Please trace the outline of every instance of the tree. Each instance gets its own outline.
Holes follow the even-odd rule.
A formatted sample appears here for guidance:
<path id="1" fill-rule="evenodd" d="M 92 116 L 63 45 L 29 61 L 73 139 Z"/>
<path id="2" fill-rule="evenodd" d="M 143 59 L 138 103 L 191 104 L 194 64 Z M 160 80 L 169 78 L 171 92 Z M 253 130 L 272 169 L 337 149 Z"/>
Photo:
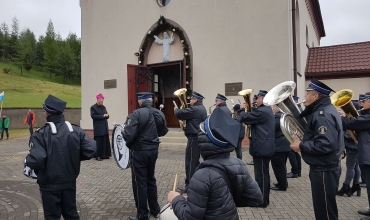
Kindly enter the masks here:
<path id="1" fill-rule="evenodd" d="M 81 77 L 81 41 L 77 36 L 75 33 L 70 33 L 66 39 L 67 44 L 69 45 L 74 55 L 75 63 L 75 76 L 79 78 Z"/>
<path id="2" fill-rule="evenodd" d="M 66 83 L 69 79 L 73 79 L 75 74 L 75 66 L 76 66 L 75 62 L 75 58 L 72 50 L 68 43 L 64 43 L 62 47 L 60 48 L 59 49 L 56 59 L 56 63 L 54 71 L 55 72 L 57 76 L 62 74 L 63 78 L 63 82 Z"/>
<path id="3" fill-rule="evenodd" d="M 16 65 L 20 67 L 21 69 L 21 73 L 22 75 L 22 70 L 24 67 L 27 71 L 31 70 L 34 64 L 35 59 L 36 55 L 36 41 L 34 33 L 27 28 L 20 33 L 17 48 L 17 60 Z"/>
<path id="4" fill-rule="evenodd" d="M 0 27 L 2 35 L 0 43 L 0 49 L 2 53 L 2 58 L 4 63 L 5 61 L 5 60 L 8 56 L 9 45 L 10 37 L 9 33 L 9 29 L 6 23 L 4 22 L 3 22 Z"/>
<path id="5" fill-rule="evenodd" d="M 44 61 L 44 48 L 43 46 L 45 38 L 41 35 L 38 40 L 36 44 L 35 52 L 35 56 L 34 65 L 40 69 L 38 70 L 42 70 L 43 65 Z"/>
<path id="6" fill-rule="evenodd" d="M 55 39 L 56 37 L 53 24 L 51 20 L 50 20 L 47 27 L 46 36 L 43 44 L 44 54 L 44 61 L 43 66 L 45 66 L 50 75 L 50 79 L 54 69 L 57 69 L 55 68 L 56 62 L 56 55 L 58 50 L 57 47 L 57 43 Z"/>
<path id="7" fill-rule="evenodd" d="M 12 26 L 11 24 L 12 30 L 10 37 L 10 40 L 8 45 L 8 49 L 9 59 L 14 62 L 18 59 L 17 56 L 18 39 L 19 35 L 19 21 L 15 16 L 12 20 Z"/>

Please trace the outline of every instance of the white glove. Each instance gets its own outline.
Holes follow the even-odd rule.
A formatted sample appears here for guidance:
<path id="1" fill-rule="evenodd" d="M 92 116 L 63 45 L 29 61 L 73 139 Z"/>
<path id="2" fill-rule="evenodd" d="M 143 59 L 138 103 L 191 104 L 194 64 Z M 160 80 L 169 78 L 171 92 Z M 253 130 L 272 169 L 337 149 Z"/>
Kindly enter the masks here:
<path id="1" fill-rule="evenodd" d="M 24 161 L 24 175 L 30 178 L 37 179 L 37 175 L 36 175 L 35 171 L 26 165 L 26 158 Z"/>

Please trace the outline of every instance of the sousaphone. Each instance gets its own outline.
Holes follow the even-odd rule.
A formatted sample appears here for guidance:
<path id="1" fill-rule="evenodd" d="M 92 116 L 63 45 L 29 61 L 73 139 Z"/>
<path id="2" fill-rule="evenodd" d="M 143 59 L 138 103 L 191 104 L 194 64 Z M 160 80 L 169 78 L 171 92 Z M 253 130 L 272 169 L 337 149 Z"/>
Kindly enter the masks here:
<path id="1" fill-rule="evenodd" d="M 112 145 L 114 158 L 119 168 L 124 169 L 130 168 L 129 167 L 130 163 L 129 162 L 130 156 L 129 149 L 126 145 L 126 143 L 123 137 L 124 127 L 126 125 L 116 124 L 113 130 L 112 135 Z"/>

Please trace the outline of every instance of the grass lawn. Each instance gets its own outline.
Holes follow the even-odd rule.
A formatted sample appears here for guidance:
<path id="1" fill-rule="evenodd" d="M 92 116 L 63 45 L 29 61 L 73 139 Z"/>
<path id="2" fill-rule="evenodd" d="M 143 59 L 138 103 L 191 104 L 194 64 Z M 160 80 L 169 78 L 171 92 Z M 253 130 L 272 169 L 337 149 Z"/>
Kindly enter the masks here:
<path id="1" fill-rule="evenodd" d="M 67 108 L 81 108 L 81 87 L 78 85 L 67 85 L 49 81 L 47 74 L 40 72 L 32 71 L 28 72 L 24 71 L 22 77 L 20 74 L 20 70 L 10 64 L 4 63 L 0 63 L 0 93 L 5 90 L 3 108 L 41 108 L 46 97 L 51 94 L 67 102 Z M 13 71 L 9 74 L 3 73 L 3 68 L 10 67 Z M 51 76 L 55 78 L 54 81 L 58 81 L 56 76 Z"/>
<path id="2" fill-rule="evenodd" d="M 26 129 L 9 129 L 9 137 L 10 139 L 14 138 L 23 137 L 29 137 L 30 135 L 29 129 L 28 128 Z M 5 131 L 4 133 L 4 139 L 6 136 Z"/>

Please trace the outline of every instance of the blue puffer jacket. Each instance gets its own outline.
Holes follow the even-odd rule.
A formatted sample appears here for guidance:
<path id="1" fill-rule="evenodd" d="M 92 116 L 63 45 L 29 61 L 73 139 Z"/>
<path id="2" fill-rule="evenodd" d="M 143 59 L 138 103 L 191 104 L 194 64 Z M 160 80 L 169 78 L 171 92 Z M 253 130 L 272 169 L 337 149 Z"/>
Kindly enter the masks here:
<path id="1" fill-rule="evenodd" d="M 245 164 L 240 160 L 236 158 L 230 157 L 230 153 L 235 148 L 230 146 L 223 148 L 219 147 L 213 144 L 206 135 L 203 134 L 198 136 L 199 144 L 202 156 L 204 160 L 200 165 L 190 180 L 187 193 L 188 197 L 187 201 L 183 196 L 177 196 L 172 202 L 174 212 L 179 220 L 218 219 L 232 220 L 239 219 L 236 207 L 259 206 L 263 201 L 262 194 L 258 185 L 254 179 L 250 175 Z M 233 188 L 233 196 L 230 192 L 226 182 L 219 172 L 209 167 L 215 167 L 223 171 L 229 179 Z"/>

